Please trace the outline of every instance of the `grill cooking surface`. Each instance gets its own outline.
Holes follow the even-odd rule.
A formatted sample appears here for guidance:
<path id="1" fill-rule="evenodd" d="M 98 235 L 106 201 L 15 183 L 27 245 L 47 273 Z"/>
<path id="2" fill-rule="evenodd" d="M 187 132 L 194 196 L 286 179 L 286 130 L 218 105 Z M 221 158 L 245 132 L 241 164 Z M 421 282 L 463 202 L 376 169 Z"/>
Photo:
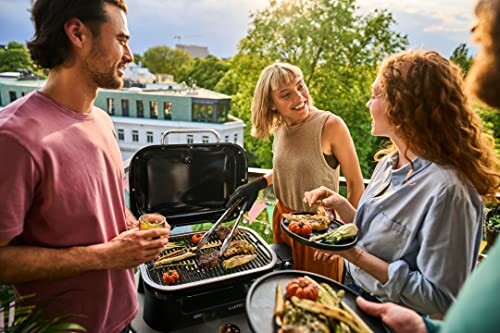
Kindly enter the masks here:
<path id="1" fill-rule="evenodd" d="M 257 257 L 251 261 L 243 265 L 227 270 L 222 267 L 222 257 L 216 267 L 203 269 L 198 266 L 198 257 L 192 257 L 175 263 L 167 268 L 153 269 L 154 262 L 152 261 L 140 266 L 142 279 L 149 285 L 157 289 L 168 291 L 172 291 L 185 289 L 189 287 L 199 286 L 262 271 L 266 271 L 274 267 L 276 260 L 276 255 L 257 233 L 251 229 L 243 227 L 238 227 L 238 234 L 232 240 L 245 239 L 256 248 Z M 179 273 L 180 279 L 175 285 L 165 285 L 162 280 L 163 273 L 174 268 Z M 185 240 L 188 242 L 187 248 L 194 246 L 189 240 L 194 232 L 177 236 L 171 237 L 170 241 L 175 242 Z M 221 245 L 200 250 L 200 254 L 213 251 L 219 252 Z M 210 238 L 208 245 L 220 241 L 214 233 Z M 180 249 L 179 247 L 165 251 L 160 255 L 164 255 Z"/>

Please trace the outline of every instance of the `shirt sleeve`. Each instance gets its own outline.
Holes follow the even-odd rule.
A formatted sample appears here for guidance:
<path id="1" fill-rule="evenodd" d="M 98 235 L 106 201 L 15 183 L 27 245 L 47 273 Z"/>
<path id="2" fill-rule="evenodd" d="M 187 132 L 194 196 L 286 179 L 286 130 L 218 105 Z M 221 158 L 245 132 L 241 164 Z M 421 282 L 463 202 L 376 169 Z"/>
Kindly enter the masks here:
<path id="1" fill-rule="evenodd" d="M 466 278 L 474 266 L 481 238 L 482 203 L 479 197 L 474 196 L 462 186 L 444 185 L 429 202 L 429 208 L 418 234 L 420 241 L 420 247 L 416 249 L 416 268 L 412 269 L 408 263 L 403 259 L 390 263 L 388 271 L 389 279 L 384 286 L 385 290 L 389 293 L 392 300 L 426 314 L 445 313 L 454 300 Z"/>
<path id="2" fill-rule="evenodd" d="M 428 333 L 436 333 L 440 332 L 442 324 L 442 322 L 438 320 L 432 320 L 427 316 L 423 316 L 423 319 Z"/>
<path id="3" fill-rule="evenodd" d="M 0 156 L 2 156 L 2 162 L 0 165 L 0 240 L 9 242 L 15 237 L 22 233 L 25 219 L 33 201 L 36 187 L 39 177 L 38 169 L 30 153 L 20 144 L 13 138 L 8 135 L 0 134 Z"/>

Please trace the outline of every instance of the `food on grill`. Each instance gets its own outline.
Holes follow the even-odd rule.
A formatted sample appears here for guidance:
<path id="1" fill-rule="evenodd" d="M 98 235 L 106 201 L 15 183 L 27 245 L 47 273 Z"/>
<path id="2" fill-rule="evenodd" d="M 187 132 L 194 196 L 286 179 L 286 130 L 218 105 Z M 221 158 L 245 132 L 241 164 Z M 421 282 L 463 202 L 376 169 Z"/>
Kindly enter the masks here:
<path id="1" fill-rule="evenodd" d="M 191 238 L 192 243 L 196 245 L 199 243 L 202 238 L 204 234 L 202 233 L 196 233 L 192 235 Z"/>
<path id="2" fill-rule="evenodd" d="M 351 332 L 372 333 L 372 330 L 363 322 L 359 316 L 342 301 L 344 291 L 335 292 L 330 286 L 324 283 L 320 284 L 306 276 L 304 277 L 291 280 L 286 289 L 286 297 L 284 297 L 281 291 L 281 286 L 278 282 L 276 289 L 276 297 L 274 313 L 276 324 L 280 327 L 279 332 L 345 332 Z M 289 287 L 292 283 L 300 281 L 307 284 L 307 286 L 313 286 L 317 288 L 317 299 L 313 300 L 305 298 L 300 298 L 294 295 L 289 294 Z"/>
<path id="3" fill-rule="evenodd" d="M 198 266 L 201 268 L 205 269 L 209 268 L 213 268 L 217 266 L 219 259 L 218 251 L 213 251 L 205 253 L 204 253 L 200 255 L 198 262 Z"/>
<path id="4" fill-rule="evenodd" d="M 255 247 L 246 240 L 242 239 L 243 240 L 234 240 L 230 242 L 229 246 L 225 252 L 223 254 L 225 258 L 228 258 L 237 255 L 255 253 L 256 251 Z"/>
<path id="5" fill-rule="evenodd" d="M 358 229 L 355 224 L 349 223 L 341 226 L 331 231 L 317 236 L 311 237 L 310 241 L 316 242 L 320 242 L 328 244 L 338 244 L 352 238 L 356 237 L 357 233 L 358 233 Z"/>
<path id="6" fill-rule="evenodd" d="M 188 242 L 186 241 L 179 241 L 175 242 L 169 242 L 164 248 L 164 250 L 168 250 L 181 247 L 184 247 L 188 245 Z"/>
<path id="7" fill-rule="evenodd" d="M 295 221 L 290 223 L 288 227 L 290 231 L 300 236 L 307 238 L 312 234 L 312 227 L 310 224 L 301 222 L 295 222 Z"/>
<path id="8" fill-rule="evenodd" d="M 227 269 L 232 269 L 243 265 L 251 261 L 257 257 L 256 253 L 251 255 L 237 255 L 223 261 L 222 264 L 224 269 L 229 270 Z"/>
<path id="9" fill-rule="evenodd" d="M 287 219 L 290 223 L 295 222 L 300 222 L 311 225 L 313 231 L 322 231 L 327 230 L 331 222 L 329 217 L 324 208 L 321 205 L 318 209 L 316 214 L 302 213 L 303 214 L 298 213 L 290 214 L 283 214 L 283 217 Z"/>
<path id="10" fill-rule="evenodd" d="M 224 241 L 230 233 L 232 228 L 227 226 L 220 226 L 215 230 L 216 236 L 217 236 L 219 240 Z M 234 236 L 237 236 L 238 234 L 238 230 L 236 230 L 234 234 Z"/>
<path id="11" fill-rule="evenodd" d="M 195 252 L 187 251 L 183 253 L 175 256 L 171 256 L 161 259 L 157 260 L 154 264 L 154 268 L 159 268 L 164 265 L 170 264 L 174 262 L 180 261 L 196 256 Z"/>
<path id="12" fill-rule="evenodd" d="M 168 270 L 168 271 L 163 273 L 162 280 L 164 284 L 170 285 L 174 284 L 178 281 L 180 277 L 178 272 L 174 269 L 175 270 Z"/>
<path id="13" fill-rule="evenodd" d="M 286 286 L 286 294 L 290 297 L 295 296 L 299 298 L 306 298 L 311 300 L 316 301 L 318 297 L 318 288 L 313 282 L 309 280 L 304 277 L 300 277 L 291 280 Z"/>

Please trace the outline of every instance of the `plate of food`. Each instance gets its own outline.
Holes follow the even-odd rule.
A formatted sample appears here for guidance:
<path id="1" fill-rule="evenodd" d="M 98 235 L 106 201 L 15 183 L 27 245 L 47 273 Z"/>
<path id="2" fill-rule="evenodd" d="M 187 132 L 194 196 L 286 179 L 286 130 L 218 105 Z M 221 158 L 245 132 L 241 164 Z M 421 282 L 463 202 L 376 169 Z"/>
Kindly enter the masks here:
<path id="1" fill-rule="evenodd" d="M 283 214 L 283 218 L 281 224 L 284 230 L 289 236 L 298 241 L 311 247 L 326 250 L 338 251 L 347 249 L 355 245 L 358 239 L 357 232 L 359 231 L 354 223 L 345 224 L 329 216 L 323 207 L 320 207 L 316 213 L 306 212 L 295 212 L 287 214 Z"/>
<path id="2" fill-rule="evenodd" d="M 249 324 L 252 332 L 279 332 L 283 331 L 306 332 L 340 332 L 385 333 L 390 331 L 379 318 L 371 317 L 360 310 L 355 303 L 356 293 L 348 288 L 330 279 L 320 275 L 303 271 L 291 270 L 272 272 L 260 278 L 253 283 L 246 297 L 246 311 Z"/>

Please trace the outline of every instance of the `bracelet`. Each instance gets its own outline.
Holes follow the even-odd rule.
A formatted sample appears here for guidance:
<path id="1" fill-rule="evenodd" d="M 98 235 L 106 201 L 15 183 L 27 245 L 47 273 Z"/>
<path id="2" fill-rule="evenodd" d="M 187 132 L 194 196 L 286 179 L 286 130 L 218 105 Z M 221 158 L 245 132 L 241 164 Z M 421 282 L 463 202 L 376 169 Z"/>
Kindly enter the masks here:
<path id="1" fill-rule="evenodd" d="M 359 267 L 358 263 L 361 256 L 365 251 L 364 249 L 360 249 L 360 251 L 357 255 L 355 259 L 354 265 L 355 265 Z"/>

